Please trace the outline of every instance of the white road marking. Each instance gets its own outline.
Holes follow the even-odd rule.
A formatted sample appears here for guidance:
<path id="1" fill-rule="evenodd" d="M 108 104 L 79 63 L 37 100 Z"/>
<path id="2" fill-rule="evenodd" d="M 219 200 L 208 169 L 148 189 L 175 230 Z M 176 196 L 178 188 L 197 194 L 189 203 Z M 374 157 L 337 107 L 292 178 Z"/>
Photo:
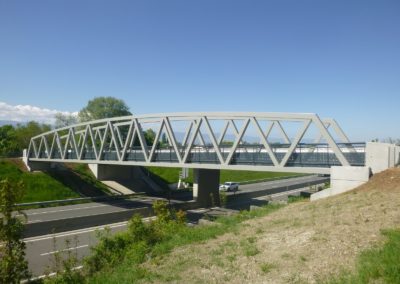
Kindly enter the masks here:
<path id="1" fill-rule="evenodd" d="M 42 222 L 42 220 L 30 220 L 32 221 L 28 221 L 27 224 L 33 223 Z"/>
<path id="2" fill-rule="evenodd" d="M 58 252 L 62 252 L 73 250 L 76 250 L 82 248 L 88 247 L 90 245 L 83 245 L 75 247 L 74 247 L 61 250 L 61 251 L 60 250 L 54 251 L 49 252 L 40 254 L 40 256 L 45 256 L 58 253 Z"/>

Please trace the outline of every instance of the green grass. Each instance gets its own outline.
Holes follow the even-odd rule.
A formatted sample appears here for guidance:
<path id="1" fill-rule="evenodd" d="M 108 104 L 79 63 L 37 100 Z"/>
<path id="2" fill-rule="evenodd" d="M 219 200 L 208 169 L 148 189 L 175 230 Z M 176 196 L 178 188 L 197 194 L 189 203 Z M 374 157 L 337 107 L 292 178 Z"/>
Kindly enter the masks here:
<path id="1" fill-rule="evenodd" d="M 309 200 L 309 198 L 308 197 L 300 196 L 289 195 L 288 198 L 288 203 L 293 203 Z"/>
<path id="2" fill-rule="evenodd" d="M 147 170 L 154 175 L 159 177 L 163 183 L 170 184 L 178 182 L 179 178 L 179 172 L 183 169 L 179 168 L 173 168 L 155 167 L 146 167 Z"/>
<path id="3" fill-rule="evenodd" d="M 387 239 L 384 245 L 380 247 L 376 247 L 362 252 L 358 259 L 355 273 L 350 273 L 344 271 L 339 276 L 324 282 L 325 283 L 333 284 L 352 283 L 356 284 L 360 283 L 400 283 L 400 229 L 395 230 L 388 230 L 382 232 Z"/>
<path id="4" fill-rule="evenodd" d="M 62 199 L 75 198 L 80 196 L 75 192 L 50 176 L 44 173 L 32 173 L 24 172 L 17 167 L 16 165 L 5 160 L 1 160 L 0 163 L 0 179 L 8 179 L 13 182 L 23 181 L 25 188 L 25 193 L 22 201 L 23 203 L 28 202 L 44 201 Z"/>
<path id="5" fill-rule="evenodd" d="M 110 194 L 111 193 L 107 186 L 98 180 L 96 178 L 90 170 L 87 164 L 71 164 L 70 166 L 73 171 L 78 174 L 81 180 L 86 183 L 91 185 L 100 190 L 108 194 Z"/>
<path id="6" fill-rule="evenodd" d="M 275 268 L 277 267 L 274 264 L 270 263 L 262 263 L 261 265 L 260 263 L 260 267 L 261 271 L 265 274 L 268 274 L 270 272 Z"/>
<path id="7" fill-rule="evenodd" d="M 227 181 L 233 181 L 243 183 L 251 183 L 264 181 L 278 179 L 286 177 L 290 177 L 303 176 L 303 174 L 293 173 L 271 172 L 240 171 L 226 170 L 221 170 L 220 179 L 220 183 L 223 183 Z M 147 167 L 146 169 L 156 176 L 164 183 L 168 184 L 177 183 L 179 179 L 179 172 L 183 169 L 179 168 L 174 168 L 152 167 Z M 191 168 L 189 171 L 189 176 L 186 181 L 193 184 L 193 171 Z"/>

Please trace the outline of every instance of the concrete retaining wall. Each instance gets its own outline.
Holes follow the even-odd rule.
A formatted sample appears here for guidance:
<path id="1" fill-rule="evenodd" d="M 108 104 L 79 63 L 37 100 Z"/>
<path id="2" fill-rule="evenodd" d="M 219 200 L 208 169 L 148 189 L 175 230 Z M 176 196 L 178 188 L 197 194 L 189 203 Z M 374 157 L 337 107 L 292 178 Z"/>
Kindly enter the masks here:
<path id="1" fill-rule="evenodd" d="M 142 208 L 138 208 L 121 211 L 110 213 L 85 216 L 55 220 L 51 220 L 42 222 L 38 222 L 25 224 L 24 233 L 24 238 L 56 233 L 75 230 L 92 227 L 109 224 L 126 221 L 130 219 L 134 214 L 139 214 L 144 217 L 148 217 L 152 215 L 152 211 L 151 207 L 144 207 Z"/>

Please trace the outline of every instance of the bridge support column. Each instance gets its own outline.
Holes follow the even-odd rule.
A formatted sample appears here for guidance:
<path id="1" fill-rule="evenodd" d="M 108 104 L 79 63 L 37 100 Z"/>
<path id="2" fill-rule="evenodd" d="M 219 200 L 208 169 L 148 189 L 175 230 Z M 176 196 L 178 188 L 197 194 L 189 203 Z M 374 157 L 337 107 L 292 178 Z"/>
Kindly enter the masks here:
<path id="1" fill-rule="evenodd" d="M 194 200 L 198 202 L 200 206 L 205 207 L 219 206 L 220 204 L 219 188 L 220 170 L 202 169 L 194 169 L 193 195 Z"/>

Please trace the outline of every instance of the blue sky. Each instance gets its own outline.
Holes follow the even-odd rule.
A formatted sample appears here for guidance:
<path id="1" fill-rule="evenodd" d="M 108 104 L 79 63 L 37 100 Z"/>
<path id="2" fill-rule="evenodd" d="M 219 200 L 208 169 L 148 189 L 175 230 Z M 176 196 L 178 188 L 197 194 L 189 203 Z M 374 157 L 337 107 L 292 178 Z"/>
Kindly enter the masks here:
<path id="1" fill-rule="evenodd" d="M 299 0 L 253 1 L 213 0 L 191 1 L 98 1 L 11 1 L 0 0 L 0 101 L 10 106 L 27 105 L 45 109 L 78 112 L 92 98 L 98 96 L 113 96 L 124 100 L 135 114 L 163 112 L 212 111 L 303 112 L 316 112 L 322 117 L 334 117 L 353 140 L 368 140 L 374 138 L 400 138 L 400 0 L 355 1 Z"/>

